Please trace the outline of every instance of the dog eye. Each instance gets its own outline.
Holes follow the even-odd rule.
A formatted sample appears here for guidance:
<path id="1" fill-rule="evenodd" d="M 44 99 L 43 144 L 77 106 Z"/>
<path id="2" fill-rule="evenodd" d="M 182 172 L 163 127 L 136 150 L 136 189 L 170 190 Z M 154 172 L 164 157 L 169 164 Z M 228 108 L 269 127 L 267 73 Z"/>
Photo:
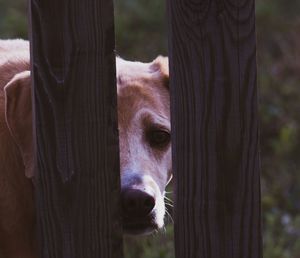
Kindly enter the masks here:
<path id="1" fill-rule="evenodd" d="M 156 148 L 162 148 L 167 146 L 170 142 L 170 133 L 166 131 L 162 130 L 153 130 L 149 132 L 148 131 L 147 137 L 151 147 Z"/>

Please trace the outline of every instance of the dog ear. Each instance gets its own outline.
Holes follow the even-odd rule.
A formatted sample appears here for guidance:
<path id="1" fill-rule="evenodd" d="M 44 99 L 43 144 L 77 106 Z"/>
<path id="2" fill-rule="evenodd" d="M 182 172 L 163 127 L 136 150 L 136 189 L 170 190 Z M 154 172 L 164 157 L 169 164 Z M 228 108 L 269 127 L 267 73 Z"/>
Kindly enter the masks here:
<path id="1" fill-rule="evenodd" d="M 169 68 L 168 57 L 159 56 L 152 62 L 151 66 L 151 70 L 156 73 L 158 73 L 162 80 L 164 85 L 168 88 L 169 88 Z"/>
<path id="2" fill-rule="evenodd" d="M 25 175 L 29 178 L 33 177 L 34 173 L 33 164 L 34 166 L 33 155 L 33 143 L 32 116 L 31 93 L 31 86 L 30 71 L 25 71 L 15 75 L 4 88 L 5 98 L 5 117 L 7 125 L 12 136 L 14 140 L 20 151 L 23 161 L 25 168 Z"/>

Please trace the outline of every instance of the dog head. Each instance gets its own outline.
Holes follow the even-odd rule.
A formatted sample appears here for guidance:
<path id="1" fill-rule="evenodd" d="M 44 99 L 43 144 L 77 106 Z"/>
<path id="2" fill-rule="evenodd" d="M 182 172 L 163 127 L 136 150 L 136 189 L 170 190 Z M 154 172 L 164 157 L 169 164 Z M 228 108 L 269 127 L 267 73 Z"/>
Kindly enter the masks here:
<path id="1" fill-rule="evenodd" d="M 118 121 L 119 125 L 121 176 L 121 192 L 124 232 L 131 234 L 145 234 L 162 227 L 164 223 L 165 208 L 164 201 L 164 190 L 171 176 L 171 159 L 169 99 L 168 78 L 168 59 L 163 57 L 159 57 L 150 63 L 130 62 L 117 58 Z M 15 75 L 4 88 L 6 100 L 6 122 L 11 134 L 20 150 L 24 165 L 26 176 L 30 178 L 33 177 L 33 153 L 32 122 L 30 75 L 28 70 Z"/>
<path id="2" fill-rule="evenodd" d="M 169 78 L 167 58 L 159 57 L 151 63 L 129 62 L 117 58 L 118 111 L 120 146 L 121 176 L 121 191 L 124 233 L 133 234 L 146 234 L 163 226 L 165 213 L 164 196 L 165 188 L 171 176 L 170 112 L 169 114 L 170 105 L 168 84 Z"/>

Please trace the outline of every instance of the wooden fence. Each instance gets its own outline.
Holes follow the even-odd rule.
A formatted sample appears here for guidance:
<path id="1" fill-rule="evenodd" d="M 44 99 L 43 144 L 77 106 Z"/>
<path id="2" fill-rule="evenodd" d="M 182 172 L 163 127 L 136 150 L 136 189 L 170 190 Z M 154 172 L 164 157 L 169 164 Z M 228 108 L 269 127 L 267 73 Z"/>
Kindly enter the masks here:
<path id="1" fill-rule="evenodd" d="M 175 190 L 175 248 L 176 258 L 257 258 L 262 257 L 260 213 L 259 150 L 257 111 L 255 16 L 254 0 L 168 0 L 169 50 L 170 61 L 173 167 Z M 32 69 L 34 80 L 34 94 L 37 171 L 37 210 L 39 253 L 41 258 L 122 258 L 122 227 L 120 217 L 120 190 L 115 70 L 113 4 L 111 0 L 74 0 L 70 1 L 52 0 L 30 0 Z"/>

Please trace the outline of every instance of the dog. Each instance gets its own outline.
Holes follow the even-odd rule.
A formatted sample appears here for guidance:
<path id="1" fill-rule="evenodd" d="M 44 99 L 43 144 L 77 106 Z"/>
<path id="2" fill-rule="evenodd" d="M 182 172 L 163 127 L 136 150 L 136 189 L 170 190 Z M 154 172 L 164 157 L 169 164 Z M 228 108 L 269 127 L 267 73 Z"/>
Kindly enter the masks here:
<path id="1" fill-rule="evenodd" d="M 149 63 L 134 62 L 126 61 L 117 56 L 116 61 L 119 137 L 120 151 L 121 195 L 122 213 L 124 234 L 148 234 L 164 226 L 165 207 L 164 200 L 165 188 L 171 178 L 171 153 L 169 81 L 168 59 L 159 55 L 155 60 Z M 0 182 L 0 250 L 6 258 L 37 258 L 37 252 L 35 236 L 35 216 L 33 175 L 33 149 L 30 64 L 29 43 L 23 40 L 0 40 Z"/>

